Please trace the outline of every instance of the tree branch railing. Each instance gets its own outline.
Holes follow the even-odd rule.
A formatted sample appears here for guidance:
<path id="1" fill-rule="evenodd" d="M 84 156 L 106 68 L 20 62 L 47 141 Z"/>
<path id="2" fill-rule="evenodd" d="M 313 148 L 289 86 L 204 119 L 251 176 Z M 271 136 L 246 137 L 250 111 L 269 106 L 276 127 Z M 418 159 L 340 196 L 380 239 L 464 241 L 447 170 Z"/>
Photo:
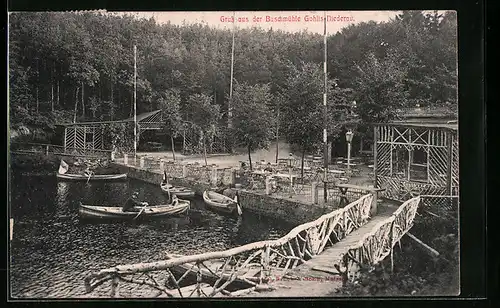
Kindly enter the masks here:
<path id="1" fill-rule="evenodd" d="M 368 221 L 373 195 L 369 194 L 344 207 L 322 216 L 315 221 L 297 226 L 286 235 L 279 239 L 252 243 L 227 250 L 180 257 L 155 262 L 124 265 L 120 265 L 89 274 L 84 280 L 87 293 L 90 293 L 110 282 L 110 296 L 119 296 L 119 289 L 120 283 L 133 284 L 135 288 L 122 288 L 121 296 L 134 296 L 134 290 L 138 294 L 137 288 L 148 288 L 156 293 L 140 291 L 147 296 L 155 297 L 159 296 L 172 297 L 209 297 L 235 294 L 239 288 L 232 289 L 231 285 L 235 283 L 243 284 L 245 288 L 251 289 L 257 285 L 271 281 L 271 277 L 278 275 L 283 276 L 297 266 L 314 257 L 341 240 Z M 175 275 L 175 269 L 183 264 L 185 273 Z M 188 283 L 189 279 L 195 277 L 195 282 Z"/>
<path id="2" fill-rule="evenodd" d="M 391 271 L 393 267 L 393 248 L 412 227 L 421 198 L 418 196 L 405 202 L 388 218 L 377 224 L 370 232 L 366 233 L 362 239 L 350 247 L 341 257 L 341 261 L 337 261 L 340 266 L 339 271 L 348 276 L 358 269 L 362 266 L 373 266 L 384 260 L 387 256 L 391 255 Z"/>

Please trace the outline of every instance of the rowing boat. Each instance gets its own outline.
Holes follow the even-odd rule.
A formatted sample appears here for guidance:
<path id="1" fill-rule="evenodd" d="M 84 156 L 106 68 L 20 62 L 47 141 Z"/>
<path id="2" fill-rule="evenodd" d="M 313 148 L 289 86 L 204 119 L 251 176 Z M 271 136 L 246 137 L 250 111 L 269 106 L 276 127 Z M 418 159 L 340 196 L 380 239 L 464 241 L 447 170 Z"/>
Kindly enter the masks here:
<path id="1" fill-rule="evenodd" d="M 162 191 L 167 193 L 174 194 L 179 197 L 194 197 L 196 193 L 192 190 L 188 188 L 179 186 L 174 186 L 170 184 L 163 183 L 162 182 L 160 186 L 162 190 Z"/>
<path id="2" fill-rule="evenodd" d="M 82 218 L 118 219 L 127 220 L 150 218 L 156 218 L 180 215 L 186 213 L 190 207 L 190 201 L 186 200 L 179 200 L 179 202 L 176 206 L 170 205 L 160 205 L 141 207 L 133 207 L 137 212 L 124 212 L 121 206 L 96 206 L 80 204 L 79 213 Z"/>
<path id="3" fill-rule="evenodd" d="M 217 193 L 213 191 L 204 191 L 203 196 L 204 201 L 208 206 L 208 207 L 216 211 L 219 211 L 225 213 L 236 214 L 241 215 L 241 209 L 238 203 L 237 197 L 232 199 L 222 194 Z"/>
<path id="4" fill-rule="evenodd" d="M 236 265 L 230 263 L 226 264 L 223 260 L 207 260 L 202 262 L 202 265 L 196 266 L 196 262 L 190 263 L 185 263 L 172 266 L 170 270 L 177 281 L 180 277 L 184 277 L 180 283 L 180 287 L 192 283 L 196 283 L 198 270 L 201 272 L 202 281 L 212 285 L 220 279 L 218 287 L 231 278 L 231 273 L 230 268 Z M 261 270 L 260 264 L 249 264 L 248 266 L 238 269 L 238 276 L 224 289 L 231 291 L 249 288 L 256 285 L 258 281 L 258 276 Z M 184 257 L 184 255 L 174 254 L 167 254 L 166 260 Z M 225 265 L 225 270 L 223 271 Z"/>
<path id="5" fill-rule="evenodd" d="M 98 174 L 96 175 L 94 174 L 89 177 L 88 175 L 78 174 L 65 174 L 57 173 L 56 176 L 60 179 L 66 180 L 87 181 L 92 180 L 90 181 L 101 180 L 120 180 L 125 179 L 127 178 L 127 174 L 104 174 L 102 175 Z"/>

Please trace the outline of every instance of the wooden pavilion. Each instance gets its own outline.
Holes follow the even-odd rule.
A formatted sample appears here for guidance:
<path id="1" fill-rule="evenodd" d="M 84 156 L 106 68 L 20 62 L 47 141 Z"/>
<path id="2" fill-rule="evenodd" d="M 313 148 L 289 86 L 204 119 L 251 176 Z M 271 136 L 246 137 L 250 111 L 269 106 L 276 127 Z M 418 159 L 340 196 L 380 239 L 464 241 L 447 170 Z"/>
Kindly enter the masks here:
<path id="1" fill-rule="evenodd" d="M 408 114 L 405 120 L 395 121 L 387 123 L 376 124 L 374 128 L 374 171 L 376 187 L 386 187 L 386 197 L 397 200 L 405 200 L 412 196 L 420 195 L 424 205 L 428 205 L 433 207 L 438 206 L 438 210 L 449 209 L 455 209 L 458 204 L 459 186 L 459 164 L 458 123 L 454 117 L 445 117 L 414 116 Z"/>
<path id="2" fill-rule="evenodd" d="M 70 152 L 74 150 L 111 150 L 112 144 L 105 139 L 105 127 L 107 124 L 120 123 L 134 123 L 134 117 L 122 120 L 110 121 L 102 121 L 84 122 L 64 124 L 58 125 L 64 127 L 64 148 L 65 152 Z M 137 115 L 138 137 L 143 132 L 147 130 L 161 130 L 163 123 L 163 118 L 161 110 L 157 110 Z"/>
<path id="3" fill-rule="evenodd" d="M 78 152 L 88 152 L 94 150 L 112 150 L 111 140 L 106 139 L 107 134 L 105 133 L 106 125 L 117 123 L 134 123 L 134 117 L 122 120 L 85 122 L 62 124 L 57 125 L 64 128 L 63 139 L 65 153 Z M 188 154 L 198 154 L 203 152 L 200 132 L 186 122 L 181 133 L 183 140 L 182 152 Z M 144 132 L 150 130 L 161 130 L 164 124 L 163 113 L 161 109 L 137 115 L 138 137 Z M 226 151 L 225 136 L 223 132 L 219 132 L 212 140 L 208 140 L 207 145 L 207 153 L 221 153 Z M 130 149 L 126 149 L 127 152 L 133 150 L 133 146 L 131 143 Z"/>

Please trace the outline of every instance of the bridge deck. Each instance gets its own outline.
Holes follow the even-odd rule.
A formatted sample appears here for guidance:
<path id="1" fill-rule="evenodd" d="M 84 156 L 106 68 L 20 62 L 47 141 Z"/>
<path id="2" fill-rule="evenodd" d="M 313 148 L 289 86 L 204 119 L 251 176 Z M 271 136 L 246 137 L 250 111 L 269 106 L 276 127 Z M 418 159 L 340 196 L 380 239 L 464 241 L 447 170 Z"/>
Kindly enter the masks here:
<path id="1" fill-rule="evenodd" d="M 290 271 L 283 277 L 273 277 L 277 280 L 269 284 L 275 290 L 264 292 L 253 292 L 240 295 L 240 297 L 323 297 L 327 296 L 342 286 L 342 281 L 340 276 L 335 274 L 312 269 L 318 267 L 325 268 L 329 268 L 334 271 L 332 260 L 337 260 L 353 245 L 362 239 L 364 235 L 370 231 L 379 223 L 393 214 L 397 207 L 389 204 L 384 204 L 379 207 L 379 212 L 368 223 L 349 234 L 346 238 L 327 249 L 324 252 Z"/>

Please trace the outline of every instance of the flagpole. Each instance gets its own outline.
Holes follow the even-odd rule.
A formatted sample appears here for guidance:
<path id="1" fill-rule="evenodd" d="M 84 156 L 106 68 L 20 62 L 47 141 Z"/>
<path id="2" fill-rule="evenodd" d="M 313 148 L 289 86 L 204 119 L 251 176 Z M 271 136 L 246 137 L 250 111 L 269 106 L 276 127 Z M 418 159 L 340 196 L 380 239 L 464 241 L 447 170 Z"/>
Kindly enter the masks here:
<path id="1" fill-rule="evenodd" d="M 230 78 L 230 91 L 229 95 L 228 114 L 228 128 L 232 128 L 232 96 L 233 82 L 234 62 L 234 55 L 235 35 L 235 28 L 234 24 L 235 20 L 235 13 L 233 10 L 233 18 L 232 39 L 231 59 Z"/>
<path id="2" fill-rule="evenodd" d="M 137 48 L 135 44 L 134 46 L 134 103 L 134 153 L 134 161 L 136 161 L 137 149 L 137 118 L 136 101 L 137 93 L 136 95 L 137 85 L 137 65 L 136 61 L 137 53 Z"/>
<path id="3" fill-rule="evenodd" d="M 326 11 L 324 11 L 324 36 L 323 40 L 324 46 L 324 93 L 323 95 L 324 121 L 323 137 L 324 147 L 323 153 L 324 157 L 324 201 L 326 205 L 327 199 L 327 187 L 328 163 L 328 154 L 327 131 L 327 125 L 328 121 L 327 110 L 328 112 L 327 105 L 327 28 L 326 15 Z"/>

